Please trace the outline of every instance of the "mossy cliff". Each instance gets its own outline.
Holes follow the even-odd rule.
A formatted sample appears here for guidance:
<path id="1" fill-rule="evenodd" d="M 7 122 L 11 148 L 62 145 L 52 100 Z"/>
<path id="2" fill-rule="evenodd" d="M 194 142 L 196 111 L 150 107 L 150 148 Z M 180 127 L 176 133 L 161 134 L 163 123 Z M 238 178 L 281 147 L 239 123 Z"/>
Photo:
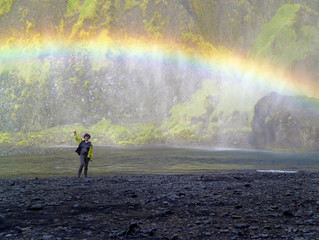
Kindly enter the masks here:
<path id="1" fill-rule="evenodd" d="M 261 59 L 266 59 L 274 64 L 277 64 L 283 67 L 287 67 L 290 71 L 306 73 L 314 78 L 318 78 L 318 66 L 319 54 L 318 56 L 319 49 L 318 12 L 306 5 L 298 4 L 286 4 L 279 8 L 276 14 L 268 23 L 264 25 L 260 33 L 254 41 L 250 56 Z"/>
<path id="2" fill-rule="evenodd" d="M 6 0 L 0 2 L 0 144 L 7 147 L 44 146 L 60 144 L 73 144 L 71 129 L 76 127 L 80 133 L 87 131 L 91 133 L 96 144 L 122 145 L 169 144 L 187 144 L 232 147 L 284 148 L 280 140 L 275 141 L 278 147 L 259 143 L 267 134 L 256 129 L 256 111 L 253 106 L 268 92 L 249 91 L 233 74 L 216 74 L 194 66 L 189 62 L 184 64 L 158 55 L 156 59 L 144 55 L 137 61 L 127 56 L 125 50 L 113 47 L 93 49 L 92 43 L 114 46 L 120 44 L 148 43 L 148 47 L 159 44 L 167 43 L 172 53 L 176 45 L 195 59 L 197 55 L 217 58 L 230 54 L 240 54 L 242 58 L 249 58 L 275 65 L 284 71 L 308 75 L 313 81 L 318 82 L 319 68 L 318 64 L 319 56 L 318 5 L 316 0 L 302 1 L 276 0 L 254 1 L 243 0 L 237 1 L 207 0 L 199 1 L 133 0 Z M 313 149 L 317 146 L 313 140 L 303 145 L 292 144 L 293 148 Z M 53 47 L 42 50 L 52 42 Z M 303 122 L 299 120 L 296 128 Z"/>

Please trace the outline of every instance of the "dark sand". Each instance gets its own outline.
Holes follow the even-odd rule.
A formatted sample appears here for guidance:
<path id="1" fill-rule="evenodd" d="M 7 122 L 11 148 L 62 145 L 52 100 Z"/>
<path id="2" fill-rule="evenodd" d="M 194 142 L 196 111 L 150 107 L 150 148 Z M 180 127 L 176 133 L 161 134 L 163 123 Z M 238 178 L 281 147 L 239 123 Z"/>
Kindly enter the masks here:
<path id="1" fill-rule="evenodd" d="M 0 179 L 0 239 L 139 239 L 319 239 L 319 173 L 306 172 L 290 173 L 262 173 L 254 171 L 240 171 L 236 172 L 220 172 L 191 175 L 146 175 L 81 178 L 66 177 L 43 179 Z"/>

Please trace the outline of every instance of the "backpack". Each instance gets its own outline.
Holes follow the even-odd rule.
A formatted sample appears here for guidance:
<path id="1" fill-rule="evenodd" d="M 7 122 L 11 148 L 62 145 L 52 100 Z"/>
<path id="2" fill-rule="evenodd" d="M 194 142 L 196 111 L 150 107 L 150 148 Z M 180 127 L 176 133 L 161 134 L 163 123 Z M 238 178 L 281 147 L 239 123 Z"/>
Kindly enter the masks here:
<path id="1" fill-rule="evenodd" d="M 81 142 L 75 151 L 77 153 L 78 153 L 79 156 L 81 151 L 81 146 L 82 142 L 86 141 L 84 140 L 82 141 Z M 89 142 L 90 148 L 91 146 L 91 142 Z"/>
<path id="2" fill-rule="evenodd" d="M 81 146 L 80 146 L 82 142 L 81 142 L 75 151 L 77 153 L 78 153 L 79 156 L 81 151 Z"/>

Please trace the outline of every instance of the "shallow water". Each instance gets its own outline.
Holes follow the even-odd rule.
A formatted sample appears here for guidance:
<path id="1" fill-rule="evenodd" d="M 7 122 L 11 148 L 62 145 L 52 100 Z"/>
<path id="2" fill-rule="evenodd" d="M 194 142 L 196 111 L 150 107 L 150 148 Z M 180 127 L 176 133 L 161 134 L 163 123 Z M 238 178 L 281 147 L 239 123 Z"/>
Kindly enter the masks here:
<path id="1" fill-rule="evenodd" d="M 204 173 L 216 171 L 245 170 L 262 170 L 319 171 L 319 153 L 281 153 L 262 151 L 238 150 L 220 150 L 198 149 L 156 147 L 152 148 L 134 149 L 123 149 L 100 147 L 94 148 L 94 156 L 93 161 L 89 163 L 89 176 L 123 175 L 138 174 L 170 174 L 193 173 Z M 79 163 L 79 158 L 72 148 L 57 149 L 45 154 L 22 155 L 0 156 L 0 178 L 10 178 L 21 177 L 25 178 L 46 177 L 71 176 L 76 176 Z"/>

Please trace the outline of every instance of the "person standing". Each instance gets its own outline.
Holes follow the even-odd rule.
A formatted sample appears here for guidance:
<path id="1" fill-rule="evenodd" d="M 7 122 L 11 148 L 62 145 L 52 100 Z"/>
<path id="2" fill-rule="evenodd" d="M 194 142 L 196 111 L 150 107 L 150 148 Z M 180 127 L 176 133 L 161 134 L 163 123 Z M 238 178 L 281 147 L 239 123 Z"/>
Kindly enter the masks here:
<path id="1" fill-rule="evenodd" d="M 84 177 L 87 177 L 88 167 L 89 161 L 92 161 L 93 151 L 93 146 L 91 142 L 89 140 L 91 136 L 87 132 L 84 136 L 84 140 L 79 137 L 76 132 L 76 129 L 73 129 L 75 139 L 79 144 L 79 145 L 76 151 L 80 156 L 80 166 L 78 170 L 78 177 L 80 177 L 82 172 L 83 166 L 84 168 Z"/>

